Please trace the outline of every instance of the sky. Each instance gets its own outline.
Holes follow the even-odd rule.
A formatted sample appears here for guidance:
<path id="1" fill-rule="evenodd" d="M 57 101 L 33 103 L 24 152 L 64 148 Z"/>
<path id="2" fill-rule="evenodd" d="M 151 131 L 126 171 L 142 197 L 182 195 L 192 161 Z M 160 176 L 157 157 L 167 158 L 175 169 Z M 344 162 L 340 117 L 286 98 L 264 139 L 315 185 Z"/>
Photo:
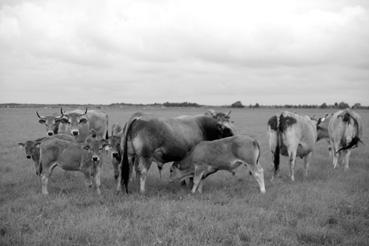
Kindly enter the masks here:
<path id="1" fill-rule="evenodd" d="M 122 102 L 130 103 L 195 102 L 208 105 L 225 105 L 240 100 L 244 104 L 315 104 L 341 102 L 369 104 L 369 0 L 281 0 L 277 1 L 231 0 L 222 1 L 212 0 L 101 0 L 0 0 L 0 103 L 47 103 L 106 104 Z"/>

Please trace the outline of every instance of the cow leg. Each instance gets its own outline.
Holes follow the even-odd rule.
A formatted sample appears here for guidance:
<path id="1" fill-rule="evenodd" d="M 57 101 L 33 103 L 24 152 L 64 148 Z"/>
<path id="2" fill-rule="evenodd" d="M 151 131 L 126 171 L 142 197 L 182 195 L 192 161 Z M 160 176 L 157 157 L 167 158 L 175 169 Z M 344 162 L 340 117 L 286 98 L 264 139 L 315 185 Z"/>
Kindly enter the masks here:
<path id="1" fill-rule="evenodd" d="M 344 152 L 344 170 L 348 170 L 349 168 L 349 162 L 351 151 L 352 150 L 348 150 Z"/>
<path id="2" fill-rule="evenodd" d="M 139 171 L 140 183 L 140 191 L 142 194 L 145 193 L 145 186 L 147 175 L 147 173 L 151 165 L 151 159 L 140 157 L 139 160 L 138 167 Z"/>
<path id="3" fill-rule="evenodd" d="M 101 195 L 101 189 L 100 191 L 101 181 L 101 177 L 100 179 L 101 173 L 101 167 L 99 166 L 96 167 L 96 172 L 94 178 L 96 189 L 98 195 Z"/>
<path id="4" fill-rule="evenodd" d="M 53 170 L 57 164 L 56 163 L 54 164 L 47 169 L 41 174 L 42 191 L 42 194 L 46 195 L 50 194 L 48 192 L 47 185 L 48 187 L 48 180 L 51 175 L 51 174 Z"/>
<path id="5" fill-rule="evenodd" d="M 136 159 L 135 156 L 131 156 L 130 158 L 129 156 L 129 161 L 130 171 L 129 169 L 130 175 L 130 182 L 134 181 L 133 180 L 133 171 L 135 165 L 136 165 L 135 161 L 136 163 Z M 136 175 L 137 177 L 137 173 L 136 171 Z"/>
<path id="6" fill-rule="evenodd" d="M 296 156 L 296 152 L 290 152 L 289 154 L 290 170 L 290 175 L 291 181 L 295 181 L 294 172 L 295 166 Z"/>
<path id="7" fill-rule="evenodd" d="M 192 190 L 192 193 L 195 193 L 198 188 L 199 185 L 201 181 L 205 171 L 201 170 L 199 170 L 199 169 L 195 167 L 195 173 L 193 182 L 194 182 Z"/>
<path id="8" fill-rule="evenodd" d="M 253 175 L 257 182 L 259 186 L 260 191 L 261 193 L 265 193 L 266 192 L 265 188 L 264 177 L 264 171 L 262 167 L 258 164 L 257 164 L 251 169 L 251 173 L 249 174 L 253 174 Z"/>
<path id="9" fill-rule="evenodd" d="M 339 153 L 336 152 L 338 148 L 338 146 L 334 145 L 332 145 L 332 158 L 333 168 L 335 169 L 337 166 L 339 158 Z"/>
<path id="10" fill-rule="evenodd" d="M 121 179 L 122 181 L 121 166 L 123 164 L 119 163 L 118 168 L 118 173 L 117 184 L 116 191 L 118 194 L 121 190 L 122 188 Z"/>
<path id="11" fill-rule="evenodd" d="M 42 191 L 42 194 L 47 195 L 48 195 L 48 191 L 47 187 L 48 183 L 48 175 L 47 175 L 43 173 L 44 174 L 41 174 Z"/>
<path id="12" fill-rule="evenodd" d="M 198 188 L 199 193 L 202 193 L 203 189 L 203 181 L 202 179 L 199 183 Z"/>
<path id="13" fill-rule="evenodd" d="M 308 175 L 308 172 L 310 161 L 312 154 L 312 152 L 311 152 L 304 157 L 304 161 L 305 177 L 309 176 Z"/>
<path id="14" fill-rule="evenodd" d="M 86 187 L 91 188 L 92 186 L 92 182 L 90 173 L 86 171 L 87 172 L 83 172 L 85 179 L 85 183 Z"/>

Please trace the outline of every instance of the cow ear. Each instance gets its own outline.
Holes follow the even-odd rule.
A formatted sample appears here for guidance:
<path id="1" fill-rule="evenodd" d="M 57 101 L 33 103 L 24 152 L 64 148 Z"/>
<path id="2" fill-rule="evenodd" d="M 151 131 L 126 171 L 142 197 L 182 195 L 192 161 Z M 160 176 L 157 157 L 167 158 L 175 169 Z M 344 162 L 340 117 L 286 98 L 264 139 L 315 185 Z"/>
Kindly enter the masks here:
<path id="1" fill-rule="evenodd" d="M 20 148 L 24 148 L 25 144 L 23 143 L 18 143 L 18 145 Z"/>
<path id="2" fill-rule="evenodd" d="M 205 114 L 206 116 L 215 117 L 216 114 L 214 110 L 212 109 L 208 110 Z"/>

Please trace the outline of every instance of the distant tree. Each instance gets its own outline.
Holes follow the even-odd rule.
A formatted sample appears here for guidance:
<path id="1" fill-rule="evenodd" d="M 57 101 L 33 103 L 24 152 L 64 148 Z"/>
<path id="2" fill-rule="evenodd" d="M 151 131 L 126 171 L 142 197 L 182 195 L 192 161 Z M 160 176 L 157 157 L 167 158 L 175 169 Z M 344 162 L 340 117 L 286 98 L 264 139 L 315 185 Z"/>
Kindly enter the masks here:
<path id="1" fill-rule="evenodd" d="M 232 104 L 231 105 L 232 108 L 244 108 L 245 106 L 240 102 L 242 101 L 237 101 Z"/>
<path id="2" fill-rule="evenodd" d="M 334 104 L 335 109 L 336 108 L 338 107 L 338 103 L 336 101 Z"/>
<path id="3" fill-rule="evenodd" d="M 323 103 L 318 107 L 323 109 L 328 108 L 328 106 L 325 102 Z"/>
<path id="4" fill-rule="evenodd" d="M 260 107 L 259 103 L 255 103 L 255 106 L 253 107 L 258 108 Z"/>
<path id="5" fill-rule="evenodd" d="M 344 102 L 340 102 L 338 105 L 338 108 L 341 109 L 345 109 L 350 107 L 349 104 L 348 104 Z"/>
<path id="6" fill-rule="evenodd" d="M 361 104 L 359 103 L 355 103 L 352 107 L 353 109 L 357 109 L 362 108 Z"/>

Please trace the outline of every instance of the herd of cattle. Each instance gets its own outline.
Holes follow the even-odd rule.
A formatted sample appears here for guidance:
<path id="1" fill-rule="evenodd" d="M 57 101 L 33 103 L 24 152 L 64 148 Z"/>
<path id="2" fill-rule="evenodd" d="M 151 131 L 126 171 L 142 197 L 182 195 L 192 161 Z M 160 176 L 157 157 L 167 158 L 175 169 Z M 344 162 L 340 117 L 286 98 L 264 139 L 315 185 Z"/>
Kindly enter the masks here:
<path id="1" fill-rule="evenodd" d="M 250 175 L 254 176 L 260 188 L 260 192 L 265 193 L 264 172 L 259 162 L 261 150 L 257 140 L 245 135 L 237 135 L 229 115 L 211 110 L 202 115 L 186 116 L 181 116 L 173 118 L 164 118 L 138 113 L 133 114 L 124 126 L 113 124 L 110 137 L 108 133 L 108 114 L 98 110 L 76 110 L 65 112 L 61 109 L 59 114 L 43 116 L 36 112 L 39 123 L 45 125 L 47 136 L 34 140 L 30 140 L 19 144 L 25 151 L 27 158 L 33 160 L 37 176 L 41 176 L 42 194 L 48 194 L 47 186 L 49 178 L 54 168 L 58 166 L 65 170 L 82 172 L 89 187 L 94 183 L 98 194 L 101 194 L 100 187 L 100 178 L 103 160 L 102 155 L 110 152 L 114 171 L 114 176 L 117 181 L 117 191 L 121 191 L 123 184 L 128 194 L 128 186 L 134 170 L 139 181 L 141 193 L 145 192 L 145 184 L 148 171 L 153 162 L 157 164 L 160 175 L 164 163 L 171 163 L 170 174 L 170 181 L 193 182 L 192 192 L 202 192 L 203 179 L 219 170 L 225 170 L 235 174 L 235 169 L 243 164 L 249 169 Z M 334 169 L 341 159 L 346 169 L 349 167 L 349 160 L 351 149 L 357 147 L 362 137 L 362 121 L 359 115 L 350 109 L 346 109 L 327 115 L 318 119 L 289 112 L 285 112 L 271 117 L 267 123 L 270 149 L 273 155 L 274 163 L 274 174 L 272 179 L 278 174 L 280 155 L 287 156 L 290 164 L 290 178 L 294 182 L 294 169 L 296 157 L 304 158 L 305 175 L 308 175 L 308 169 L 315 143 L 322 139 L 327 139 Z"/>

